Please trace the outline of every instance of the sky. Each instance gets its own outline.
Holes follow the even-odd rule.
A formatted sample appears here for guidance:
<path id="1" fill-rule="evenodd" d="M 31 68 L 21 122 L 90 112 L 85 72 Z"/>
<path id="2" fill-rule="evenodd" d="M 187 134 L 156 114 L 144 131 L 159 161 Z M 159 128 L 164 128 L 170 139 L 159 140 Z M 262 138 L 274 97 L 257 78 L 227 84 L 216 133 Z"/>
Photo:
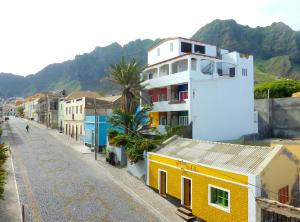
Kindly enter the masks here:
<path id="1" fill-rule="evenodd" d="M 0 72 L 22 75 L 34 74 L 49 64 L 72 59 L 77 55 L 92 51 L 97 46 L 105 46 L 117 41 L 122 45 L 139 38 L 143 39 L 147 38 L 151 39 L 180 36 L 189 38 L 200 28 L 215 19 L 235 19 L 238 23 L 252 27 L 261 26 L 267 26 L 275 22 L 282 21 L 295 30 L 300 30 L 300 0 L 251 0 L 247 1 L 239 0 L 189 0 L 183 1 L 173 0 L 54 0 L 0 0 Z"/>

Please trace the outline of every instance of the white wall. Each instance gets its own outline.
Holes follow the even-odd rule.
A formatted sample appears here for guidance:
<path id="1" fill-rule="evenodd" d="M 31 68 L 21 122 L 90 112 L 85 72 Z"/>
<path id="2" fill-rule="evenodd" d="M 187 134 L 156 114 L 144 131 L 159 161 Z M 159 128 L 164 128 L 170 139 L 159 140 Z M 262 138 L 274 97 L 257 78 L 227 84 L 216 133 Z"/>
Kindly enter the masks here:
<path id="1" fill-rule="evenodd" d="M 192 53 L 194 53 L 194 44 L 202 45 L 205 46 L 205 54 L 209 56 L 215 57 L 217 54 L 216 50 L 216 46 L 211 45 L 189 40 L 178 38 L 179 39 L 168 40 L 164 42 L 156 47 L 149 50 L 148 53 L 148 65 L 152 65 L 159 62 L 164 61 L 184 54 L 186 54 L 181 52 L 181 42 L 185 42 L 193 44 L 192 45 Z M 173 44 L 173 51 L 170 51 L 170 45 Z M 158 53 L 158 49 L 159 51 L 159 56 Z"/>
<path id="2" fill-rule="evenodd" d="M 171 40 L 167 41 L 148 51 L 148 65 L 150 65 L 175 57 L 180 56 L 179 39 L 174 39 L 176 40 Z M 173 50 L 171 53 L 170 48 L 170 44 L 172 44 L 173 42 Z M 157 52 L 158 48 L 160 52 L 160 55 L 158 56 Z"/>
<path id="3" fill-rule="evenodd" d="M 249 57 L 249 59 L 240 58 L 239 53 L 235 53 L 230 53 L 223 57 L 226 61 L 238 64 L 236 65 L 237 72 L 235 77 L 221 77 L 203 81 L 200 80 L 190 79 L 189 83 L 190 99 L 190 110 L 189 117 L 193 122 L 193 139 L 216 140 L 228 140 L 237 139 L 243 135 L 255 133 L 254 130 L 254 104 L 253 81 L 253 57 Z M 242 68 L 247 68 L 248 76 L 242 76 Z"/>

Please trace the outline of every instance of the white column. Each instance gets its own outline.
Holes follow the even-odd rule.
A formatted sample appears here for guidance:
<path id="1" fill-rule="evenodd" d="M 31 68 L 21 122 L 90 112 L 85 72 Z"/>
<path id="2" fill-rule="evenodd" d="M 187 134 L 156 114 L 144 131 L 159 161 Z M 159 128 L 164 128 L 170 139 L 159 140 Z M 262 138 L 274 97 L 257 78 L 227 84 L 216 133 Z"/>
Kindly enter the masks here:
<path id="1" fill-rule="evenodd" d="M 169 75 L 172 74 L 172 63 L 169 63 Z"/>
<path id="2" fill-rule="evenodd" d="M 188 57 L 188 71 L 191 71 L 191 59 L 192 58 Z"/>
<path id="3" fill-rule="evenodd" d="M 160 65 L 157 69 L 157 77 L 160 77 Z"/>

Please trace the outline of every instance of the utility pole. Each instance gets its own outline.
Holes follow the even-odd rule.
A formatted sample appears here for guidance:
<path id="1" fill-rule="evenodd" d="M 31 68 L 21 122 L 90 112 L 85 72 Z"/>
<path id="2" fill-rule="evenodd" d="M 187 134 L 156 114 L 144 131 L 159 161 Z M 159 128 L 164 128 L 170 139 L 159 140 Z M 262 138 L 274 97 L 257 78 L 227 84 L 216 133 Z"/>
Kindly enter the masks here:
<path id="1" fill-rule="evenodd" d="M 96 98 L 94 98 L 94 107 L 95 123 L 95 145 L 94 149 L 95 155 L 95 160 L 97 160 L 98 144 L 98 118 L 97 113 L 96 102 Z"/>

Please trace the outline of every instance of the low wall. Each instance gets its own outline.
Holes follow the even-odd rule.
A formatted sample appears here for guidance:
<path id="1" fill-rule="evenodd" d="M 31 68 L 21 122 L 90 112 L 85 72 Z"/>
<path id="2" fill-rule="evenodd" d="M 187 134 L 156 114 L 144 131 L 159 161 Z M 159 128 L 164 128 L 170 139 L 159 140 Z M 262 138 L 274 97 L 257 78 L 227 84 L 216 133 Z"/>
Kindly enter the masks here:
<path id="1" fill-rule="evenodd" d="M 127 166 L 127 170 L 134 176 L 145 181 L 146 181 L 147 171 L 147 154 L 148 153 L 144 152 L 144 160 L 141 160 L 134 164 L 131 164 L 128 160 Z"/>
<path id="2" fill-rule="evenodd" d="M 300 98 L 294 97 L 296 98 L 291 97 L 291 98 L 266 99 L 255 100 L 255 109 L 258 113 L 258 131 L 260 136 L 265 137 L 274 137 L 291 138 L 300 135 Z"/>
<path id="3" fill-rule="evenodd" d="M 112 145 L 109 145 L 108 144 L 107 149 L 109 152 L 113 152 L 115 155 L 115 160 L 116 164 L 122 167 L 126 166 L 127 164 L 127 156 L 125 147 L 117 147 Z"/>

